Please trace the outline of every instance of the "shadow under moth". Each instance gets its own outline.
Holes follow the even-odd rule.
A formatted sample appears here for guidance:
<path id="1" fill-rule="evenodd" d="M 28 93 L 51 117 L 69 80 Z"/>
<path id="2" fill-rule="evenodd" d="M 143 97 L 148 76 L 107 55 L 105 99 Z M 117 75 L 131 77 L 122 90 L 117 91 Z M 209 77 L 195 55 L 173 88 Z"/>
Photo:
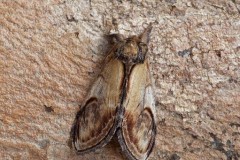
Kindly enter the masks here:
<path id="1" fill-rule="evenodd" d="M 156 123 L 155 106 L 151 75 L 148 59 L 146 58 L 148 49 L 149 36 L 152 28 L 151 23 L 144 31 L 142 34 L 125 39 L 117 38 L 118 42 L 114 44 L 104 62 L 103 69 L 93 84 L 80 110 L 77 114 L 72 130 L 72 143 L 78 154 L 83 154 L 97 149 L 106 145 L 112 138 L 116 134 L 119 143 L 123 152 L 128 159 L 133 160 L 143 160 L 147 159 L 153 148 L 156 134 Z"/>

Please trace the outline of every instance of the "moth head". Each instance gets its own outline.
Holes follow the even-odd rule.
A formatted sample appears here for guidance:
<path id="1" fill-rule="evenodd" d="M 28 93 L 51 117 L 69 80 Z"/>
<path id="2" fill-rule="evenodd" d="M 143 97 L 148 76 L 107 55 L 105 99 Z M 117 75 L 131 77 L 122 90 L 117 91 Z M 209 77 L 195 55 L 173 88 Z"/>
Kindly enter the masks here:
<path id="1" fill-rule="evenodd" d="M 121 50 L 122 48 L 122 53 L 127 56 L 133 57 L 138 55 L 139 49 L 138 45 L 139 41 L 138 43 L 138 38 L 135 36 L 132 37 L 127 39 L 126 39 L 123 44 Z"/>
<path id="2" fill-rule="evenodd" d="M 117 49 L 116 56 L 124 62 L 143 63 L 145 59 L 145 55 L 147 54 L 148 49 L 148 45 L 150 37 L 149 38 L 152 27 L 152 24 L 150 24 L 144 31 L 143 33 L 138 36 L 133 36 L 124 40 L 121 40 Z"/>

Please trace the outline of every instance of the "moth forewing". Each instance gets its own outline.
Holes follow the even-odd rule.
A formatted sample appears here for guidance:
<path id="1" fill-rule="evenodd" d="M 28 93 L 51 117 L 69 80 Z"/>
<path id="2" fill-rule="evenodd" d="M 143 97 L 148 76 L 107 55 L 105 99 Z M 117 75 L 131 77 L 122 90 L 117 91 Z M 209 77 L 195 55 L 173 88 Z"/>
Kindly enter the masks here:
<path id="1" fill-rule="evenodd" d="M 111 57 L 108 57 L 105 66 L 100 74 L 92 86 L 87 97 L 83 107 L 80 110 L 77 115 L 73 129 L 73 144 L 75 148 L 78 153 L 85 153 L 96 149 L 103 146 L 108 143 L 114 134 L 119 120 L 120 101 L 119 98 L 121 94 L 123 80 L 124 74 L 124 69 L 123 64 L 119 61 Z"/>
<path id="2" fill-rule="evenodd" d="M 155 116 L 155 105 L 153 93 L 149 71 L 148 64 L 147 60 L 142 64 L 138 64 L 134 66 L 131 72 L 127 85 L 128 86 L 126 92 L 127 94 L 122 106 L 125 108 L 125 112 L 123 116 L 123 119 L 121 127 L 122 129 L 118 131 L 118 135 L 119 141 L 124 152 L 129 159 L 136 160 L 144 160 L 148 157 L 151 152 L 154 145 L 155 137 L 156 133 Z"/>

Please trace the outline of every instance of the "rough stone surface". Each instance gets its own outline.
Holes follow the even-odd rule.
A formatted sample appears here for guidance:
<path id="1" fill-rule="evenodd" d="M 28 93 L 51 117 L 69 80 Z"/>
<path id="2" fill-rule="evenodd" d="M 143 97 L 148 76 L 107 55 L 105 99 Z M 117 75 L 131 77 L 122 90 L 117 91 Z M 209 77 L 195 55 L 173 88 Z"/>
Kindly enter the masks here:
<path id="1" fill-rule="evenodd" d="M 153 70 L 157 103 L 156 107 L 158 120 L 157 125 L 158 132 L 155 147 L 149 159 L 154 160 L 216 160 L 235 160 L 240 159 L 240 0 L 158 0 L 134 1 L 118 0 L 113 2 L 109 0 L 73 0 L 69 1 L 61 0 L 50 0 L 46 1 L 36 0 L 0 0 L 0 157 L 4 160 L 50 159 L 119 160 L 123 159 L 118 143 L 114 140 L 105 147 L 94 152 L 82 156 L 76 154 L 68 145 L 69 132 L 76 113 L 94 79 L 98 74 L 109 46 L 105 36 L 110 33 L 120 33 L 127 36 L 140 33 L 149 22 L 154 22 L 154 26 L 151 36 L 149 56 Z"/>

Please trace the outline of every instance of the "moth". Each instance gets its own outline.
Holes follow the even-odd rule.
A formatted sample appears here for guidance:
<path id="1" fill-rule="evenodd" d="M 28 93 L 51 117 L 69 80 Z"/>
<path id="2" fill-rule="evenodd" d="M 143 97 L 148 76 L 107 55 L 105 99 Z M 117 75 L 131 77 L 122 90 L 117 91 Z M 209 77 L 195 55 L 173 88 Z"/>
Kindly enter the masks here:
<path id="1" fill-rule="evenodd" d="M 144 160 L 148 158 L 154 146 L 156 133 L 156 121 L 155 108 L 154 93 L 152 85 L 151 74 L 149 63 L 147 58 L 149 38 L 152 28 L 151 24 L 138 36 L 133 36 L 126 39 L 119 38 L 118 42 L 114 44 L 104 62 L 104 66 L 101 72 L 91 87 L 89 92 L 83 105 L 77 114 L 75 120 L 72 130 L 72 142 L 77 153 L 82 154 L 92 151 L 104 146 L 116 135 L 122 150 L 126 157 L 131 160 Z"/>

